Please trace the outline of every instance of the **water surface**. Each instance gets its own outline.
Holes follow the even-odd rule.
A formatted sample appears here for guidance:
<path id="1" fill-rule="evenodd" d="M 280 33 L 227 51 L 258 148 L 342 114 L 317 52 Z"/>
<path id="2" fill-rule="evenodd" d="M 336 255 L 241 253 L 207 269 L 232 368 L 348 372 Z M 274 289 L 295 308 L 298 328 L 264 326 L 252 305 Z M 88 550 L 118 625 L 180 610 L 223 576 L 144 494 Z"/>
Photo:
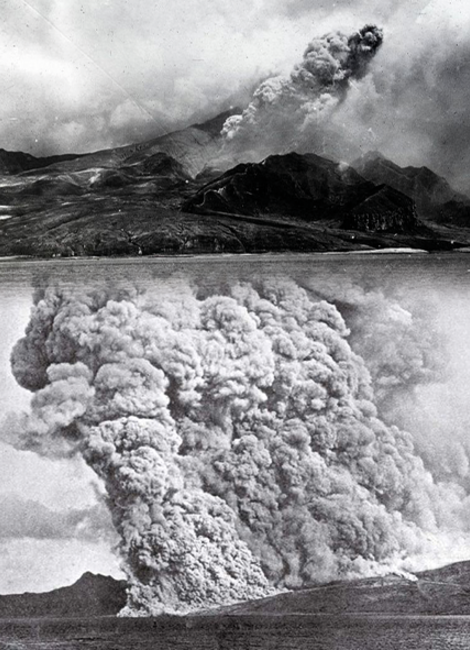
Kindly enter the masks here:
<path id="1" fill-rule="evenodd" d="M 9 648 L 39 650 L 55 648 L 62 650 L 77 650 L 83 648 L 95 650 L 326 650 L 467 650 L 470 646 L 470 617 L 406 616 L 369 617 L 365 616 L 279 616 L 274 618 L 250 617 L 226 619 L 166 621 L 155 619 L 120 619 L 108 618 L 86 619 L 45 619 L 0 621 L 0 649 Z"/>

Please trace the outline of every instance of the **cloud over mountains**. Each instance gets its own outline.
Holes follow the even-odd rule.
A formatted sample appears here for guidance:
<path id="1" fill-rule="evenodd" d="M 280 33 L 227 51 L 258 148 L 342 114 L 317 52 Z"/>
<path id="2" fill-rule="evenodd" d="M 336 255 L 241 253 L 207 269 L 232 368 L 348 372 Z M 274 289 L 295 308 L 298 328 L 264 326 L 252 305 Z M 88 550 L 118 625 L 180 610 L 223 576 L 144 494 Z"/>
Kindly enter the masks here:
<path id="1" fill-rule="evenodd" d="M 278 74 L 288 74 L 312 38 L 336 29 L 349 34 L 363 24 L 376 23 L 384 28 L 385 44 L 366 79 L 362 80 L 334 117 L 324 144 L 325 152 L 333 149 L 357 155 L 358 150 L 378 149 L 401 164 L 427 164 L 455 182 L 461 190 L 469 184 L 464 170 L 470 155 L 466 144 L 470 121 L 468 96 L 469 12 L 463 0 L 453 3 L 450 8 L 440 0 L 404 2 L 353 2 L 346 0 L 332 4 L 322 0 L 281 2 L 220 2 L 202 7 L 192 0 L 133 4 L 132 12 L 123 0 L 104 3 L 32 0 L 3 8 L 3 64 L 0 78 L 5 92 L 0 115 L 0 144 L 7 149 L 21 149 L 39 155 L 68 151 L 87 151 L 141 140 L 218 113 L 230 104 L 247 106 L 253 89 L 263 80 Z"/>

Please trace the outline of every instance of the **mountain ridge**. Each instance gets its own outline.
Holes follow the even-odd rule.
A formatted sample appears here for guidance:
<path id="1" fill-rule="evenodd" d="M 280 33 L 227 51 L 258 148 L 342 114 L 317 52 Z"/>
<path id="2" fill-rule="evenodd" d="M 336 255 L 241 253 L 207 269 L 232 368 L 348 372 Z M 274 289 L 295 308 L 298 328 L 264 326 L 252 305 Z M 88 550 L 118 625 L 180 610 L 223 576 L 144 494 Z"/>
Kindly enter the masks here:
<path id="1" fill-rule="evenodd" d="M 188 614 L 186 617 L 282 616 L 327 614 L 332 615 L 354 614 L 397 615 L 470 615 L 470 561 L 463 561 L 410 575 L 405 572 L 390 572 L 382 576 L 342 580 L 301 588 L 256 600 L 243 602 Z M 69 618 L 111 616 L 116 616 L 126 604 L 126 581 L 86 572 L 72 585 L 55 589 L 48 592 L 0 595 L 0 618 L 65 617 Z"/>
<path id="2" fill-rule="evenodd" d="M 206 185 L 184 204 L 184 209 L 196 212 L 217 211 L 248 216 L 257 216 L 261 214 L 281 214 L 298 217 L 304 221 L 335 220 L 340 228 L 369 232 L 384 231 L 404 234 L 417 231 L 420 226 L 412 201 L 400 192 L 383 184 L 377 185 L 366 180 L 351 167 L 314 154 L 299 154 L 292 152 L 288 154 L 270 156 L 259 163 L 240 164 Z"/>
<path id="3" fill-rule="evenodd" d="M 464 194 L 453 189 L 446 179 L 440 176 L 425 166 L 418 167 L 412 166 L 401 167 L 392 161 L 385 158 L 380 152 L 371 151 L 352 162 L 352 166 L 366 179 L 375 183 L 385 183 L 394 189 L 403 193 L 415 202 L 418 214 L 421 219 L 450 225 L 470 226 L 470 198 Z"/>
<path id="4" fill-rule="evenodd" d="M 123 165 L 130 166 L 143 161 L 154 154 L 161 153 L 172 157 L 184 167 L 187 174 L 195 176 L 203 170 L 207 164 L 218 152 L 220 147 L 222 126 L 228 117 L 241 111 L 241 109 L 233 108 L 203 122 L 194 124 L 187 127 L 140 142 L 133 144 L 119 146 L 78 155 L 74 154 L 66 154 L 63 160 L 56 160 L 47 164 L 48 171 L 79 172 L 91 167 L 102 166 L 106 168 L 115 168 Z M 46 166 L 45 161 L 50 159 L 38 159 L 38 161 L 44 160 L 44 164 L 39 165 L 36 169 L 31 167 L 22 171 L 29 172 L 41 170 Z"/>
<path id="5" fill-rule="evenodd" d="M 28 169 L 0 176 L 0 255 L 47 257 L 176 254 L 349 251 L 401 247 L 432 251 L 470 247 L 470 199 L 454 191 L 446 181 L 426 168 L 402 168 L 374 152 L 353 165 L 346 165 L 312 153 L 300 154 L 295 152 L 270 156 L 258 163 L 241 163 L 225 171 L 217 170 L 221 149 L 228 146 L 220 134 L 220 128 L 233 109 L 202 123 L 137 144 L 81 155 L 69 154 L 47 166 L 48 158 L 43 159 L 35 169 L 33 157 L 12 159 L 12 170 L 18 159 Z M 380 165 L 372 163 L 379 155 Z"/>
<path id="6" fill-rule="evenodd" d="M 116 615 L 126 604 L 126 588 L 127 584 L 125 580 L 117 580 L 109 576 L 86 572 L 76 582 L 69 586 L 60 587 L 47 592 L 0 595 L 0 618 L 13 618 L 53 616 L 60 617 L 72 617 L 103 616 Z"/>

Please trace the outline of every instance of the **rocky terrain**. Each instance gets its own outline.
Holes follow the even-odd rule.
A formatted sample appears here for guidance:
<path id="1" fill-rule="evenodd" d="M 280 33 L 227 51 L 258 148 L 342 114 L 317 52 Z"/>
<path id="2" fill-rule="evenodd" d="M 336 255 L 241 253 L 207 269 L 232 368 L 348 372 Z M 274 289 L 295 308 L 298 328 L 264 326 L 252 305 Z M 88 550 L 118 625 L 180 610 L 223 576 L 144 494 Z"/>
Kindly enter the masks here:
<path id="1" fill-rule="evenodd" d="M 227 156 L 220 133 L 226 113 L 206 122 L 139 144 L 79 156 L 73 154 L 40 159 L 20 152 L 0 151 L 0 256 L 17 255 L 40 256 L 187 254 L 294 251 L 361 250 L 389 247 L 410 247 L 428 250 L 448 250 L 470 246 L 470 199 L 454 191 L 447 182 L 426 168 L 401 168 L 376 153 L 368 154 L 350 166 L 311 154 L 288 153 L 269 157 L 259 163 L 243 163 L 225 171 L 217 168 Z"/>
<path id="2" fill-rule="evenodd" d="M 199 213 L 225 213 L 265 217 L 272 215 L 297 217 L 306 223 L 323 222 L 340 229 L 411 235 L 424 231 L 418 220 L 414 203 L 408 196 L 386 185 L 366 181 L 350 166 L 342 165 L 313 154 L 291 154 L 271 156 L 258 164 L 241 164 L 205 186 L 183 205 L 185 209 Z"/>
<path id="3" fill-rule="evenodd" d="M 353 162 L 354 168 L 366 179 L 375 183 L 383 183 L 406 195 L 414 201 L 420 219 L 449 227 L 453 226 L 467 228 L 470 224 L 470 199 L 465 195 L 454 190 L 445 179 L 439 176 L 426 167 L 416 167 L 410 166 L 402 168 L 384 157 L 378 152 L 370 152 Z"/>

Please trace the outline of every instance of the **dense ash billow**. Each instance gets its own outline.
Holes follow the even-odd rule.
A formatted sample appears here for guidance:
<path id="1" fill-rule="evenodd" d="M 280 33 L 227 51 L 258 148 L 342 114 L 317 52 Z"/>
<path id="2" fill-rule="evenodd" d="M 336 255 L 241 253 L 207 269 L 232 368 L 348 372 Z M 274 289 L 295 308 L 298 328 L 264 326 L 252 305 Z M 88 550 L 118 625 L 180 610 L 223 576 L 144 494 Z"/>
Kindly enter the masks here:
<path id="1" fill-rule="evenodd" d="M 246 156 L 250 150 L 256 158 L 301 146 L 303 141 L 311 143 L 316 134 L 321 139 L 321 125 L 336 107 L 345 99 L 352 81 L 361 79 L 367 72 L 370 63 L 383 41 L 383 31 L 375 25 L 367 25 L 349 36 L 339 32 L 333 32 L 313 39 L 307 48 L 300 63 L 295 66 L 289 76 L 277 76 L 268 78 L 255 90 L 252 100 L 242 114 L 229 117 L 223 126 L 222 133 L 226 140 L 226 156 L 233 155 L 242 150 Z"/>
<path id="2" fill-rule="evenodd" d="M 277 590 L 360 573 L 367 566 L 378 566 L 404 554 L 418 553 L 426 542 L 426 533 L 438 531 L 446 497 L 416 455 L 409 434 L 378 419 L 369 371 L 348 342 L 349 332 L 337 307 L 290 281 L 235 283 L 215 290 L 184 288 L 178 295 L 162 281 L 154 290 L 101 289 L 84 291 L 52 288 L 37 291 L 28 330 L 12 352 L 12 369 L 19 383 L 34 392 L 31 413 L 12 434 L 16 446 L 52 456 L 80 453 L 105 483 L 110 509 L 131 583 L 127 613 L 140 614 L 189 610 L 262 596 Z"/>
<path id="3" fill-rule="evenodd" d="M 429 295 L 418 294 L 413 289 L 401 290 L 384 282 L 379 287 L 373 280 L 370 287 L 365 288 L 346 278 L 339 284 L 333 279 L 323 282 L 319 293 L 314 279 L 306 279 L 305 284 L 316 295 L 338 305 L 351 330 L 349 341 L 352 347 L 364 360 L 371 375 L 376 404 L 379 408 L 382 417 L 386 415 L 397 423 L 397 403 L 413 396 L 415 388 L 444 378 L 448 359 L 444 337 L 436 323 L 440 303 Z"/>

